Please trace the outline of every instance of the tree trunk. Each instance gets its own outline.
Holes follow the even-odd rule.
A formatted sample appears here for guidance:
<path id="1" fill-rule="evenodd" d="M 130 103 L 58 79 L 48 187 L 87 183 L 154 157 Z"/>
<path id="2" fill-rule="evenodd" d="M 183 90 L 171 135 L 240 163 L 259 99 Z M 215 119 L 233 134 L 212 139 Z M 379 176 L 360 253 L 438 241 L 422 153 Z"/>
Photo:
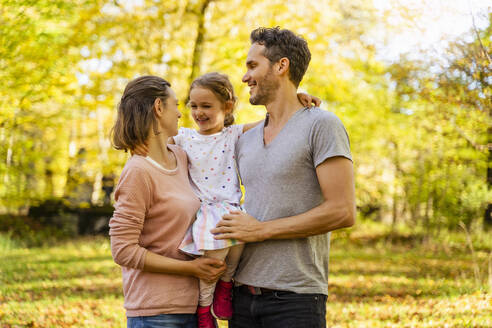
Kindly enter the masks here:
<path id="1" fill-rule="evenodd" d="M 201 5 L 197 13 L 196 13 L 198 21 L 197 29 L 197 33 L 192 57 L 192 70 L 188 80 L 189 84 L 197 77 L 200 72 L 200 69 L 202 57 L 204 41 L 206 32 L 205 27 L 205 14 L 207 9 L 209 5 L 213 0 L 204 0 Z"/>
<path id="2" fill-rule="evenodd" d="M 214 0 L 204 0 L 196 11 L 192 11 L 197 17 L 197 30 L 192 57 L 192 69 L 190 75 L 188 79 L 188 85 L 191 86 L 192 81 L 200 74 L 201 64 L 202 59 L 203 55 L 203 49 L 206 32 L 205 25 L 205 15 L 209 5 Z M 182 120 L 186 126 L 191 126 L 192 121 L 187 108 L 185 108 L 183 117 L 182 115 Z M 182 102 L 186 103 L 187 99 Z M 188 96 L 190 89 L 188 89 Z"/>
<path id="3" fill-rule="evenodd" d="M 487 179 L 487 186 L 489 191 L 492 185 L 492 126 L 489 126 L 487 132 L 488 138 L 488 143 L 487 147 L 488 153 Z M 492 60 L 489 54 L 487 49 L 482 42 L 479 31 L 476 26 L 475 21 L 473 14 L 471 14 L 472 21 L 473 25 L 473 29 L 479 42 L 480 48 L 482 51 L 481 55 L 484 56 L 488 64 L 492 64 Z M 492 203 L 489 202 L 486 208 L 484 215 L 484 224 L 491 226 L 492 224 Z M 488 110 L 489 118 L 492 118 L 492 108 L 488 105 Z M 489 99 L 489 104 L 490 106 L 490 97 Z"/>
<path id="4" fill-rule="evenodd" d="M 7 185 L 10 181 L 9 177 L 11 164 L 12 164 L 13 147 L 14 141 L 14 134 L 13 130 L 12 132 L 13 128 L 10 133 L 11 133 L 10 137 L 9 138 L 7 153 L 6 158 L 6 171 L 4 177 L 4 184 Z"/>
<path id="5" fill-rule="evenodd" d="M 491 189 L 492 185 L 492 127 L 488 127 L 488 156 L 487 179 L 487 185 L 489 190 Z M 484 224 L 488 226 L 492 226 L 492 203 L 489 202 L 484 214 Z M 492 119 L 492 109 L 489 109 L 489 117 L 491 117 Z"/>

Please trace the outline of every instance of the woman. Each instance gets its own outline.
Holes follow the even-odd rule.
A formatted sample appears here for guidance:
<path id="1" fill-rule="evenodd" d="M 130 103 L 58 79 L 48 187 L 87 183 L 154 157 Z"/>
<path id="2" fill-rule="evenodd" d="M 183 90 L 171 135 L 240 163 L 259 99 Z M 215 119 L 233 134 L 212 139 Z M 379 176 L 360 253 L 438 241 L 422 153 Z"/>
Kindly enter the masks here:
<path id="1" fill-rule="evenodd" d="M 213 282 L 225 271 L 225 264 L 220 260 L 202 257 L 193 260 L 177 250 L 201 203 L 193 193 L 188 178 L 186 153 L 177 146 L 167 144 L 168 138 L 177 134 L 177 123 L 181 115 L 177 107 L 177 99 L 168 82 L 156 76 L 144 76 L 131 81 L 126 87 L 118 108 L 117 119 L 112 131 L 112 137 L 114 148 L 122 150 L 133 150 L 137 146 L 146 143 L 148 147 L 148 153 L 146 157 L 135 155 L 128 160 L 122 172 L 115 194 L 115 211 L 109 223 L 113 258 L 122 268 L 124 298 L 129 327 L 197 327 L 195 314 L 198 298 L 198 278 Z"/>

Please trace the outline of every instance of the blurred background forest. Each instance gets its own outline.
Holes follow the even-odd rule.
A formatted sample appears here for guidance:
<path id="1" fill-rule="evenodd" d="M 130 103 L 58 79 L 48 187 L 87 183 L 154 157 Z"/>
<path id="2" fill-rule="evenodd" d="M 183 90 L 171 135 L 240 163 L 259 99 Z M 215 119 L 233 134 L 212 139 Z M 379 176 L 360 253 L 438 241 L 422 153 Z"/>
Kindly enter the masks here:
<path id="1" fill-rule="evenodd" d="M 113 150 L 108 137 L 123 88 L 130 79 L 143 74 L 159 75 L 169 80 L 184 104 L 190 80 L 205 72 L 219 71 L 229 75 L 240 99 L 236 114 L 237 123 L 249 122 L 264 117 L 264 108 L 251 106 L 241 78 L 244 73 L 250 30 L 260 26 L 279 26 L 293 30 L 307 39 L 313 58 L 300 89 L 323 99 L 322 107 L 337 114 L 348 129 L 355 163 L 358 216 L 394 227 L 401 225 L 422 228 L 426 231 L 455 230 L 461 222 L 468 228 L 479 229 L 491 222 L 492 178 L 491 164 L 492 66 L 491 58 L 492 6 L 479 1 L 458 2 L 350 0 L 312 1 L 178 0 L 174 1 L 142 0 L 113 1 L 103 0 L 0 0 L 0 213 L 0 229 L 12 236 L 21 231 L 33 231 L 52 226 L 65 235 L 104 231 L 107 217 L 111 214 L 111 194 L 128 154 Z M 182 126 L 193 126 L 186 107 L 181 104 Z"/>
<path id="2" fill-rule="evenodd" d="M 322 98 L 322 108 L 338 114 L 348 130 L 354 160 L 358 216 L 355 227 L 333 232 L 331 251 L 327 327 L 492 327 L 492 240 L 491 236 L 492 184 L 492 3 L 488 0 L 323 0 L 319 1 L 283 0 L 0 0 L 0 327 L 126 327 L 120 269 L 112 260 L 106 223 L 112 213 L 112 193 L 128 154 L 111 148 L 109 136 L 123 88 L 131 78 L 149 73 L 167 78 L 181 100 L 182 126 L 194 126 L 184 105 L 191 80 L 204 72 L 219 71 L 229 75 L 240 100 L 235 117 L 240 124 L 264 118 L 265 109 L 248 103 L 248 90 L 242 83 L 251 30 L 260 26 L 282 26 L 306 37 L 312 53 L 312 61 L 299 89 Z"/>

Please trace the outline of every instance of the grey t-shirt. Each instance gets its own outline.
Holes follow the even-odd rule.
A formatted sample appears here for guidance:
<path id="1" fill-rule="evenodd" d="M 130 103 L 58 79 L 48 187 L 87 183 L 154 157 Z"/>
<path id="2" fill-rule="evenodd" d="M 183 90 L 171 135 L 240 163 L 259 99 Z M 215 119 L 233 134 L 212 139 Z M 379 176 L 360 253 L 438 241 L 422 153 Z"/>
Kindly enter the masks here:
<path id="1" fill-rule="evenodd" d="M 238 170 L 245 189 L 245 200 L 244 207 L 247 213 L 261 221 L 267 221 L 301 214 L 321 204 L 323 199 L 315 168 L 329 157 L 342 156 L 351 159 L 348 135 L 341 121 L 332 113 L 317 108 L 297 110 L 283 128 L 271 142 L 265 146 L 263 140 L 264 123 L 259 125 L 243 134 L 237 142 L 236 151 Z M 271 240 L 246 244 L 235 278 L 237 282 L 254 286 L 303 293 L 318 293 L 327 294 L 330 233 L 303 238 L 282 240 Z"/>

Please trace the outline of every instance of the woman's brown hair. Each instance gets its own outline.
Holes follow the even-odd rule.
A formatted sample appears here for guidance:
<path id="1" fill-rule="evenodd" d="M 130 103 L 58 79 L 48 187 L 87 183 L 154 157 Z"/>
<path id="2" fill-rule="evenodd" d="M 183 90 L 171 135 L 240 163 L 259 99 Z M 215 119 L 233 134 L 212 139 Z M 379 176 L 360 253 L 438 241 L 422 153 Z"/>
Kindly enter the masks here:
<path id="1" fill-rule="evenodd" d="M 111 136 L 113 147 L 119 150 L 133 150 L 136 146 L 144 143 L 148 137 L 151 125 L 153 126 L 155 132 L 157 133 L 157 122 L 155 118 L 153 108 L 156 98 L 160 98 L 165 103 L 169 95 L 169 91 L 170 83 L 160 77 L 154 76 L 141 76 L 129 82 L 125 88 L 119 104 L 116 121 L 111 131 Z"/>
<path id="2" fill-rule="evenodd" d="M 212 91 L 217 97 L 220 101 L 224 103 L 230 100 L 233 104 L 231 112 L 226 114 L 224 120 L 224 126 L 231 126 L 234 122 L 234 118 L 233 113 L 235 105 L 237 98 L 235 95 L 233 87 L 227 75 L 221 74 L 217 72 L 211 72 L 203 75 L 195 79 L 192 83 L 190 87 L 190 92 L 195 87 L 200 87 L 208 89 Z M 188 102 L 189 100 L 189 94 L 188 96 Z"/>

